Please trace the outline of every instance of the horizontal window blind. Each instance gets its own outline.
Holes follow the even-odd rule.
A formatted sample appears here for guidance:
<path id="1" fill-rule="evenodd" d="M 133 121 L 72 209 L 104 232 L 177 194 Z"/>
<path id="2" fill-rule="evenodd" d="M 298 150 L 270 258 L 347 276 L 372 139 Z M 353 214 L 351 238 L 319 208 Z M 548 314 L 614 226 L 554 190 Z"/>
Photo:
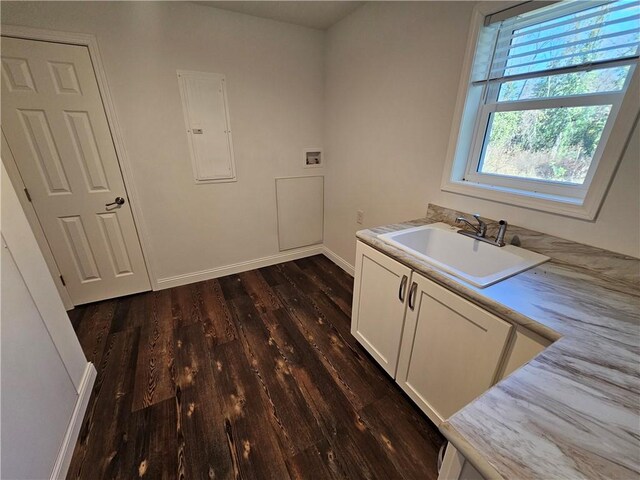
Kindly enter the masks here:
<path id="1" fill-rule="evenodd" d="M 483 54 L 477 56 L 473 79 L 474 84 L 496 81 L 504 81 L 543 75 L 632 63 L 638 61 L 640 41 L 640 2 L 636 0 L 619 0 L 603 2 L 588 2 L 577 0 L 556 3 L 497 21 L 489 16 L 479 45 L 484 45 Z M 508 11 L 500 12 L 503 19 Z"/>

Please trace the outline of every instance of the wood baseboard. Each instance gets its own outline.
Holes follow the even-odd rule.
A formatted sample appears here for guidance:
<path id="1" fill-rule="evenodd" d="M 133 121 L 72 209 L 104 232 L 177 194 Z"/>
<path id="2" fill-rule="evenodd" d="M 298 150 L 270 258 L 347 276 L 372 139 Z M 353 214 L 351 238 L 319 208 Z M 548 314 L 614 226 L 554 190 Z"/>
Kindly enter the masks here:
<path id="1" fill-rule="evenodd" d="M 154 290 L 160 290 L 212 279 L 256 269 L 276 264 L 320 254 L 322 254 L 353 277 L 355 269 L 353 265 L 348 262 L 324 245 L 321 244 L 283 252 L 270 256 L 257 259 L 195 272 L 162 278 L 157 280 Z"/>
<path id="2" fill-rule="evenodd" d="M 324 253 L 324 248 L 321 244 L 283 252 L 270 256 L 220 267 L 184 274 L 162 278 L 157 280 L 155 290 L 159 290 L 212 279 L 228 275 L 235 274 L 264 267 L 297 259 Z"/>
<path id="3" fill-rule="evenodd" d="M 355 267 L 349 263 L 344 259 L 331 250 L 324 245 L 322 253 L 330 260 L 341 268 L 352 277 L 354 277 Z"/>
<path id="4" fill-rule="evenodd" d="M 83 375 L 78 393 L 77 401 L 55 463 L 51 476 L 51 480 L 65 480 L 71 460 L 93 387 L 97 374 L 95 367 L 91 362 L 88 362 Z"/>

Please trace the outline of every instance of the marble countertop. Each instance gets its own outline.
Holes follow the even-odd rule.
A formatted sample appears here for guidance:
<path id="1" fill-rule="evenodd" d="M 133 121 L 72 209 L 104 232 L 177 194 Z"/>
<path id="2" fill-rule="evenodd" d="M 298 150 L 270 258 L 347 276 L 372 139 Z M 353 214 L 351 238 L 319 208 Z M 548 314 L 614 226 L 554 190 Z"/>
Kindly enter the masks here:
<path id="1" fill-rule="evenodd" d="M 378 240 L 377 234 L 442 221 L 451 224 L 456 215 L 465 214 L 431 205 L 426 218 L 357 232 L 357 238 L 504 319 L 555 341 L 539 355 L 449 418 L 440 427 L 443 434 L 486 478 L 526 479 L 579 478 L 638 479 L 640 472 L 640 260 L 516 227 L 510 226 L 507 243 L 514 239 L 524 247 L 552 257 L 549 262 L 483 289 L 476 288 L 434 268 L 417 258 Z"/>

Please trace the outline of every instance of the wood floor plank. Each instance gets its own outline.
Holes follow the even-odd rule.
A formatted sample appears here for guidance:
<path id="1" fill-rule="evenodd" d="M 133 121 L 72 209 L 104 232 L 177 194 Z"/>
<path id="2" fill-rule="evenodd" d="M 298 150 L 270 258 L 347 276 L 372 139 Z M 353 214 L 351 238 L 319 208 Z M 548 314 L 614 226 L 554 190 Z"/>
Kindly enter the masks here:
<path id="1" fill-rule="evenodd" d="M 383 447 L 371 433 L 364 424 L 360 424 L 360 428 L 343 428 L 338 431 L 337 435 L 329 440 L 335 455 L 335 460 L 340 466 L 344 473 L 344 478 L 352 480 L 362 479 L 371 480 L 399 480 L 403 478 L 392 463 L 387 460 Z"/>
<path id="2" fill-rule="evenodd" d="M 116 306 L 111 323 L 110 334 L 119 332 L 127 328 L 127 320 L 129 316 L 129 310 L 131 305 L 132 297 L 130 296 L 119 298 Z"/>
<path id="3" fill-rule="evenodd" d="M 100 364 L 111 326 L 111 322 L 118 303 L 114 300 L 104 302 L 84 307 L 84 312 L 82 320 L 75 331 L 77 335 L 87 360 L 97 366 Z"/>
<path id="4" fill-rule="evenodd" d="M 315 282 L 302 270 L 293 262 L 289 262 L 277 265 L 277 267 L 287 281 L 284 285 L 288 285 L 303 293 L 307 294 L 314 293 L 320 290 L 320 286 Z"/>
<path id="5" fill-rule="evenodd" d="M 309 448 L 289 460 L 290 472 L 294 478 L 324 478 L 315 476 L 316 470 L 324 474 L 330 472 L 326 478 L 356 479 L 361 478 L 371 479 L 402 478 L 395 468 L 386 458 L 381 445 L 367 428 L 345 394 L 337 386 L 337 380 L 314 354 L 312 349 L 305 347 L 306 339 L 292 321 L 286 322 L 287 312 L 275 312 L 281 318 L 282 331 L 289 335 L 287 343 L 293 345 L 291 350 L 298 354 L 290 359 L 293 364 L 292 371 L 304 389 L 308 403 L 317 413 L 325 434 L 325 443 L 320 442 Z M 322 462 L 322 467 L 318 467 L 318 462 Z M 313 456 L 318 455 L 319 459 Z"/>
<path id="6" fill-rule="evenodd" d="M 288 465 L 292 478 L 301 480 L 350 479 L 406 479 L 417 480 L 432 478 L 425 476 L 403 476 L 391 465 L 386 460 L 386 456 L 379 445 L 367 430 L 352 431 L 340 430 L 331 442 L 324 440 L 288 460 Z"/>
<path id="7" fill-rule="evenodd" d="M 325 262 L 316 257 L 326 258 L 321 255 L 310 257 L 311 267 L 304 271 L 310 280 L 316 285 L 319 290 L 323 292 L 340 308 L 343 313 L 349 317 L 351 316 L 353 280 L 349 276 L 349 283 L 344 282 L 344 275 L 347 275 L 343 271 L 337 272 L 333 270 L 326 269 Z"/>
<path id="8" fill-rule="evenodd" d="M 345 474 L 338 462 L 331 446 L 327 440 L 323 439 L 287 460 L 287 465 L 292 479 L 299 480 L 331 480 L 346 479 Z"/>
<path id="9" fill-rule="evenodd" d="M 365 407 L 361 413 L 363 421 L 371 432 L 384 447 L 384 452 L 401 474 L 406 478 L 423 478 L 427 480 L 437 480 L 437 459 L 438 451 L 444 440 L 429 433 L 427 429 L 419 428 L 426 423 L 416 415 L 413 408 L 407 408 L 407 402 L 398 395 L 393 396 L 388 395 Z"/>
<path id="10" fill-rule="evenodd" d="M 202 478 L 221 479 L 232 478 L 234 474 L 234 464 L 227 440 L 224 415 L 219 402 L 219 387 L 215 382 L 207 342 L 199 325 L 193 324 L 177 329 L 176 334 L 176 355 L 177 385 L 176 403 L 179 427 L 177 432 L 180 457 L 183 458 L 185 478 Z"/>
<path id="11" fill-rule="evenodd" d="M 343 309 L 334 300 L 334 299 L 322 291 L 309 295 L 309 297 L 315 310 L 319 312 L 332 326 L 346 343 L 351 346 L 357 355 L 365 351 L 351 334 L 350 315 L 346 314 Z"/>
<path id="12" fill-rule="evenodd" d="M 166 290 L 139 294 L 80 307 L 69 315 L 88 358 L 96 364 L 98 374 L 67 477 L 91 480 L 99 478 L 296 479 L 434 479 L 437 447 L 444 441 L 434 426 L 410 401 L 349 333 L 352 279 L 323 256 L 314 257 Z"/>
<path id="13" fill-rule="evenodd" d="M 271 335 L 256 307 L 250 297 L 236 297 L 231 303 L 236 318 L 240 327 L 242 346 L 263 391 L 265 401 L 268 405 L 271 413 L 270 418 L 274 431 L 278 434 L 281 446 L 286 456 L 290 456 L 320 440 L 323 435 L 315 417 L 298 386 L 287 363 L 286 358 L 276 340 Z"/>
<path id="14" fill-rule="evenodd" d="M 171 480 L 178 478 L 177 433 L 178 422 L 175 398 L 171 398 L 131 413 L 128 422 L 128 436 L 132 445 L 127 448 L 126 456 L 121 463 L 121 467 L 117 474 L 117 478 L 126 479 L 141 478 Z"/>
<path id="15" fill-rule="evenodd" d="M 309 296 L 303 294 L 286 285 L 280 285 L 275 288 L 288 310 L 298 322 L 309 343 L 320 353 L 322 359 L 336 378 L 336 385 L 350 398 L 355 408 L 359 409 L 385 394 L 388 387 L 388 382 L 381 380 L 379 373 L 369 366 L 367 359 L 360 355 L 356 356 L 353 349 L 345 342 L 320 309 L 316 308 Z"/>
<path id="16" fill-rule="evenodd" d="M 79 478 L 86 479 L 114 477 L 121 465 L 121 459 L 127 455 L 128 442 L 127 427 L 131 409 L 132 394 L 139 337 L 139 329 L 134 329 L 109 336 L 103 357 L 100 363 L 96 380 L 67 475 L 68 480 Z"/>
<path id="17" fill-rule="evenodd" d="M 247 295 L 247 293 L 242 282 L 242 280 L 239 275 L 230 275 L 223 277 L 219 278 L 218 281 L 222 289 L 224 297 L 228 301 L 233 299 L 239 297 Z"/>
<path id="18" fill-rule="evenodd" d="M 94 305 L 80 305 L 82 306 L 77 306 L 71 310 L 67 311 L 68 316 L 74 330 L 77 334 L 78 331 L 84 316 Z"/>
<path id="19" fill-rule="evenodd" d="M 270 415 L 269 406 L 263 403 L 261 389 L 239 339 L 216 346 L 212 354 L 215 367 L 213 370 L 215 381 L 219 388 L 219 399 L 225 415 L 225 429 L 229 448 L 234 462 L 234 477 L 245 479 L 266 479 L 283 480 L 290 478 L 286 466 L 284 457 L 267 415 Z"/>
<path id="20" fill-rule="evenodd" d="M 199 288 L 202 299 L 203 316 L 202 317 L 202 328 L 210 347 L 233 340 L 237 338 L 237 329 L 223 294 L 222 288 L 217 280 L 211 280 L 197 284 L 197 288 Z"/>
<path id="21" fill-rule="evenodd" d="M 257 270 L 260 274 L 271 287 L 276 286 L 287 282 L 287 280 L 278 268 L 277 264 L 272 266 L 264 267 Z"/>
<path id="22" fill-rule="evenodd" d="M 364 389 L 370 391 L 373 397 L 378 398 L 389 393 L 389 388 L 394 386 L 393 381 L 375 362 L 367 352 L 350 333 L 350 319 L 323 291 L 308 296 L 309 302 L 315 312 L 323 319 L 323 323 L 318 322 L 318 325 L 325 334 L 318 337 L 328 339 L 334 348 L 338 348 L 339 355 L 335 355 L 337 359 L 342 359 L 342 363 L 351 367 L 345 370 L 345 376 L 351 375 L 356 379 L 360 379 Z"/>
<path id="23" fill-rule="evenodd" d="M 389 393 L 387 387 L 394 386 L 392 380 L 386 373 L 382 372 L 380 368 L 375 361 L 350 332 L 350 325 L 351 319 L 333 301 L 330 297 L 323 292 L 318 292 L 308 296 L 310 303 L 315 311 L 333 327 L 328 330 L 331 336 L 335 335 L 340 338 L 351 351 L 351 355 L 348 355 L 354 363 L 357 363 L 362 370 L 363 380 L 367 382 L 373 390 L 377 392 L 376 397 L 380 397 L 386 393 Z"/>
<path id="24" fill-rule="evenodd" d="M 353 405 L 336 383 L 340 381 L 333 369 L 325 363 L 320 352 L 309 344 L 309 340 L 301 329 L 297 320 L 285 310 L 274 311 L 272 322 L 277 322 L 278 328 L 271 328 L 272 336 L 276 337 L 281 349 L 285 353 L 288 365 L 307 403 L 317 419 L 325 438 L 332 438 L 340 428 L 346 425 L 356 428 L 359 423 L 358 415 Z"/>
<path id="25" fill-rule="evenodd" d="M 132 328 L 139 327 L 145 324 L 149 315 L 148 307 L 149 303 L 149 299 L 155 292 L 146 292 L 144 293 L 132 296 L 127 318 L 127 324 L 122 326 L 125 328 Z"/>
<path id="26" fill-rule="evenodd" d="M 332 278 L 340 284 L 346 290 L 350 292 L 353 290 L 354 278 L 333 262 L 323 255 L 317 255 L 309 258 L 312 264 L 320 268 L 320 270 L 328 272 Z M 311 272 L 318 272 L 317 268 L 311 268 Z"/>
<path id="27" fill-rule="evenodd" d="M 136 367 L 134 396 L 132 410 L 135 411 L 173 397 L 175 393 L 174 344 L 174 327 L 171 321 L 171 294 L 167 291 L 159 291 L 148 297 L 148 306 L 149 318 L 140 329 L 140 342 Z"/>
<path id="28" fill-rule="evenodd" d="M 298 267 L 306 272 L 307 272 L 315 266 L 314 262 L 312 261 L 312 257 L 303 257 L 305 258 L 301 258 L 294 261 Z"/>
<path id="29" fill-rule="evenodd" d="M 176 287 L 169 290 L 171 298 L 171 308 L 173 320 L 173 324 L 175 328 L 199 322 L 202 320 L 201 309 L 202 300 L 200 292 L 196 284 L 189 284 Z"/>
<path id="30" fill-rule="evenodd" d="M 255 306 L 259 311 L 264 312 L 271 310 L 276 310 L 282 307 L 280 300 L 270 287 L 270 286 L 261 274 L 256 270 L 240 273 L 239 275 L 245 290 L 253 301 Z"/>
<path id="31" fill-rule="evenodd" d="M 284 308 L 266 312 L 261 316 L 271 338 L 275 339 L 280 353 L 289 367 L 295 367 L 302 368 L 305 366 L 311 367 L 317 364 L 321 364 L 320 359 L 313 355 L 299 329 L 295 327 L 295 321 Z M 293 329 L 298 338 L 291 338 L 289 331 Z M 312 356 L 302 356 L 303 350 L 307 350 Z M 310 363 L 304 365 L 305 359 L 308 363 L 310 357 L 312 359 Z"/>

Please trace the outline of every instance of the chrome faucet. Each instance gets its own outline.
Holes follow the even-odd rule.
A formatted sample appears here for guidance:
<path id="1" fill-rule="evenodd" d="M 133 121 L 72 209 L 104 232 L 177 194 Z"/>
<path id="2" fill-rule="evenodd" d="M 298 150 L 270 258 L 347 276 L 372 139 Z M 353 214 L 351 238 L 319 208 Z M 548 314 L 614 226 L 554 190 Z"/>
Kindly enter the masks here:
<path id="1" fill-rule="evenodd" d="M 505 220 L 501 220 L 497 223 L 499 223 L 499 229 L 495 239 L 495 244 L 500 247 L 504 246 L 505 244 L 505 236 L 508 224 Z"/>
<path id="2" fill-rule="evenodd" d="M 471 227 L 476 232 L 476 236 L 479 237 L 484 238 L 486 234 L 487 227 L 486 223 L 481 220 L 479 214 L 473 214 L 474 219 L 477 221 L 478 225 L 477 227 L 470 222 L 470 221 L 463 217 L 456 217 L 456 223 L 465 223 Z M 462 231 L 458 232 L 461 233 Z"/>
<path id="3" fill-rule="evenodd" d="M 473 232 L 460 229 L 457 233 L 467 236 L 474 239 L 500 247 L 505 246 L 505 237 L 508 224 L 505 220 L 498 221 L 499 227 L 495 240 L 493 240 L 486 238 L 487 224 L 479 218 L 479 214 L 472 215 L 479 225 L 476 226 L 464 217 L 460 217 L 456 218 L 456 223 L 464 223 L 472 228 Z"/>

